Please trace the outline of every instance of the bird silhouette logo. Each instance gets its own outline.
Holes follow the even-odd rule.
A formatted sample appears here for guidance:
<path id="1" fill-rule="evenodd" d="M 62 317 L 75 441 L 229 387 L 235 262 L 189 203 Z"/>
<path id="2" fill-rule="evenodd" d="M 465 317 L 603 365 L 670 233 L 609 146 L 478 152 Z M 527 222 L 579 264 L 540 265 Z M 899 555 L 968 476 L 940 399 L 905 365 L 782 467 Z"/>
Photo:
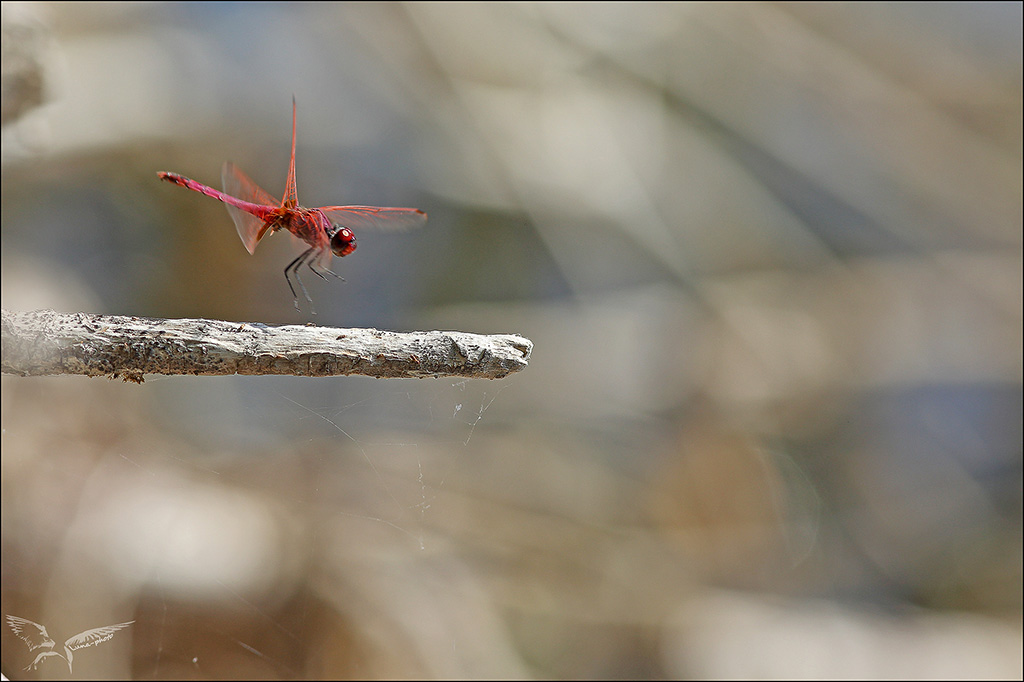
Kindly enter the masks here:
<path id="1" fill-rule="evenodd" d="M 112 638 L 114 634 L 135 622 L 131 621 L 87 630 L 68 638 L 64 643 L 64 654 L 53 650 L 56 645 L 44 626 L 29 620 L 8 614 L 5 619 L 14 634 L 25 642 L 30 652 L 40 649 L 46 649 L 36 655 L 35 659 L 24 670 L 36 670 L 44 659 L 55 656 L 64 659 L 72 673 L 73 652 L 78 650 L 105 642 Z"/>

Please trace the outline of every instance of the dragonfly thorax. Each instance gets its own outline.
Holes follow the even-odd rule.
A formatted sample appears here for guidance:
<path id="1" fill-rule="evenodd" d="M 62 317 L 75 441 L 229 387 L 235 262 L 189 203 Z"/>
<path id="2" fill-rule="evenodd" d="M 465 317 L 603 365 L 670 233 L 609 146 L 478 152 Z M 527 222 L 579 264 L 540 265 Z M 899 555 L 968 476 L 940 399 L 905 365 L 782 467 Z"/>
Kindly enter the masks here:
<path id="1" fill-rule="evenodd" d="M 331 250 L 335 256 L 342 257 L 352 253 L 356 248 L 356 239 L 354 233 L 349 228 L 336 225 L 333 226 L 337 229 L 331 237 Z"/>

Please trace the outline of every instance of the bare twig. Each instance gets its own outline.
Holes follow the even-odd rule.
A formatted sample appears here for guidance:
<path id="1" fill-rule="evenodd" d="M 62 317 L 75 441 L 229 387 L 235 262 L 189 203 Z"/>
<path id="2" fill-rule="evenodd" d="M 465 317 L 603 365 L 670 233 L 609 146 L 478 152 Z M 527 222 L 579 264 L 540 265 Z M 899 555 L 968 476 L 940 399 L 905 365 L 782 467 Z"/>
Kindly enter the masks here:
<path id="1" fill-rule="evenodd" d="M 362 375 L 381 378 L 458 376 L 472 378 L 501 378 L 526 367 L 533 345 L 529 339 L 515 335 L 482 335 L 460 332 L 433 331 L 400 333 L 367 329 L 353 329 L 295 325 L 279 326 L 200 319 L 166 319 L 55 312 L 51 310 L 20 312 L 2 311 L 2 372 L 24 376 L 71 374 L 108 377 L 141 382 L 144 374 L 247 375 L 265 374 L 311 376 Z"/>

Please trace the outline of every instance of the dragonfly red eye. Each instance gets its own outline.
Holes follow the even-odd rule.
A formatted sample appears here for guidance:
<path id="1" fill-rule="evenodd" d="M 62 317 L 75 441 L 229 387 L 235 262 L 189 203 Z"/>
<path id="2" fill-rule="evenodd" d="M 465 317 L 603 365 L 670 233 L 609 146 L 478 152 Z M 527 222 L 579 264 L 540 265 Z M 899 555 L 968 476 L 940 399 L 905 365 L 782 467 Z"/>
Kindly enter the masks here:
<path id="1" fill-rule="evenodd" d="M 353 252 L 356 248 L 356 239 L 354 234 L 349 228 L 341 227 L 337 231 L 331 238 L 331 247 L 333 254 L 339 257 L 345 256 Z"/>

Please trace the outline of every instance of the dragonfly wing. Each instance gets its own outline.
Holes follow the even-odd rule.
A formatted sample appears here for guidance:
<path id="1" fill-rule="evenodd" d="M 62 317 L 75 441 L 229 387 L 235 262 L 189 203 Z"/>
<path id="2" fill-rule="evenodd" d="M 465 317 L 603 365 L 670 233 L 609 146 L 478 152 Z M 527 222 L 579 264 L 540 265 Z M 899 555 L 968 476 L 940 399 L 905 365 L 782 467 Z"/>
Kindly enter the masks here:
<path id="1" fill-rule="evenodd" d="M 293 124 L 289 167 L 285 190 L 281 207 L 295 207 L 298 205 L 297 198 L 297 192 L 295 174 L 295 157 L 296 135 L 296 102 L 293 94 Z"/>
<path id="2" fill-rule="evenodd" d="M 278 201 L 267 192 L 261 188 L 244 173 L 230 162 L 225 162 L 222 168 L 222 182 L 225 193 L 248 202 L 274 208 L 278 206 Z M 235 225 L 240 238 L 249 253 L 253 254 L 257 243 L 262 236 L 261 230 L 265 224 L 264 220 L 241 209 L 226 203 L 227 209 Z"/>
<path id="3" fill-rule="evenodd" d="M 420 209 L 364 206 L 333 206 L 320 208 L 334 224 L 357 231 L 364 228 L 388 230 L 403 230 L 417 228 L 425 224 L 427 220 L 427 214 Z"/>

